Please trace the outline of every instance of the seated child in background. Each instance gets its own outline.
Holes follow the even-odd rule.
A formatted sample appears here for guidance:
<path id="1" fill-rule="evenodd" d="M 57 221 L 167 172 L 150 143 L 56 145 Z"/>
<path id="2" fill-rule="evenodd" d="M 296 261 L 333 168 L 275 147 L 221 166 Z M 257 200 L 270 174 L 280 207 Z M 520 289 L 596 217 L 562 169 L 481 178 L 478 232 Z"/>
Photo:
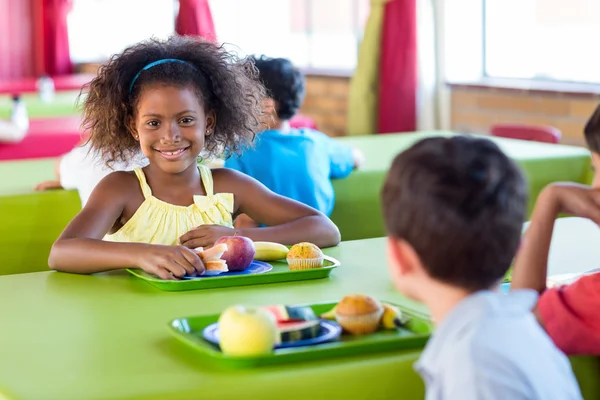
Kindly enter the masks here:
<path id="1" fill-rule="evenodd" d="M 562 183 L 550 185 L 542 191 L 538 199 L 531 218 L 531 222 L 523 240 L 523 244 L 517 256 L 512 276 L 511 289 L 530 288 L 541 293 L 535 312 L 539 321 L 559 348 L 567 354 L 587 354 L 600 355 L 600 272 L 582 277 L 572 284 L 546 289 L 548 256 L 555 219 L 562 213 L 588 218 L 600 226 L 600 148 L 600 105 L 586 124 L 584 132 L 587 144 L 592 153 L 592 163 L 596 173 L 591 187 L 572 183 Z"/>
<path id="2" fill-rule="evenodd" d="M 301 72 L 287 59 L 261 57 L 254 60 L 261 80 L 267 89 L 267 118 L 265 124 L 268 129 L 260 133 L 254 148 L 246 151 L 239 157 L 231 157 L 225 161 L 225 167 L 240 171 L 258 180 L 275 193 L 304 203 L 320 211 L 326 215 L 330 215 L 334 205 L 334 192 L 331 179 L 347 177 L 359 165 L 361 158 L 360 154 L 352 148 L 318 131 L 310 129 L 292 129 L 288 122 L 297 112 L 303 102 L 305 87 L 305 79 Z"/>
<path id="3" fill-rule="evenodd" d="M 43 182 L 36 185 L 34 189 L 40 191 L 52 189 L 72 189 L 77 190 L 83 207 L 85 205 L 91 193 L 97 184 L 106 176 L 112 172 L 117 171 L 131 171 L 138 167 L 145 167 L 148 163 L 147 158 L 142 154 L 136 155 L 133 159 L 120 162 L 114 162 L 110 166 L 106 165 L 99 155 L 91 149 L 91 144 L 84 141 L 68 153 L 63 155 L 57 160 L 55 168 L 55 175 L 57 179 Z"/>
<path id="4" fill-rule="evenodd" d="M 494 291 L 507 271 L 519 243 L 526 210 L 526 184 L 518 167 L 489 140 L 464 137 L 424 139 L 396 157 L 386 179 L 383 191 L 383 212 L 388 234 L 388 257 L 391 274 L 397 288 L 405 295 L 428 306 L 436 329 L 415 367 L 426 383 L 426 399 L 488 400 L 493 399 L 580 399 L 581 395 L 567 358 L 556 347 L 537 323 L 531 311 L 538 295 L 533 291 L 526 290 L 504 294 Z"/>
<path id="5" fill-rule="evenodd" d="M 211 169 L 198 163 L 200 154 L 218 155 L 224 149 L 231 153 L 237 153 L 251 144 L 260 127 L 265 93 L 251 61 L 238 59 L 222 47 L 199 38 L 175 36 L 166 40 L 150 40 L 131 46 L 102 66 L 90 85 L 84 103 L 84 125 L 88 127 L 91 147 L 109 167 L 112 162 L 127 162 L 141 153 L 149 160 L 147 166 L 129 171 L 111 172 L 97 184 L 82 210 L 67 226 L 52 247 L 49 258 L 50 268 L 68 272 L 89 273 L 131 267 L 140 268 L 163 279 L 173 279 L 204 272 L 205 267 L 194 248 L 212 246 L 220 237 L 239 235 L 258 241 L 271 241 L 289 245 L 308 240 L 320 247 L 336 246 L 340 240 L 339 230 L 324 214 L 301 203 L 276 194 L 252 178 L 231 169 Z M 269 227 L 263 228 L 234 229 L 232 222 L 241 213 Z"/>

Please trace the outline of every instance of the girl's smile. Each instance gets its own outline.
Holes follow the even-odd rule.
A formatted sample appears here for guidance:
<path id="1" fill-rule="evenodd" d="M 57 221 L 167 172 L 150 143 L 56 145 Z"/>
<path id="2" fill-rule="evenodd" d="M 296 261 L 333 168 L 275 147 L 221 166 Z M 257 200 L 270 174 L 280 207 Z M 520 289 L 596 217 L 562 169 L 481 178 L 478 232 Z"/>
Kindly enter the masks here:
<path id="1" fill-rule="evenodd" d="M 170 160 L 176 160 L 183 157 L 187 155 L 186 152 L 188 152 L 190 148 L 190 146 L 186 146 L 188 147 L 184 147 L 172 149 L 157 149 L 155 148 L 154 150 L 160 153 L 165 159 Z"/>

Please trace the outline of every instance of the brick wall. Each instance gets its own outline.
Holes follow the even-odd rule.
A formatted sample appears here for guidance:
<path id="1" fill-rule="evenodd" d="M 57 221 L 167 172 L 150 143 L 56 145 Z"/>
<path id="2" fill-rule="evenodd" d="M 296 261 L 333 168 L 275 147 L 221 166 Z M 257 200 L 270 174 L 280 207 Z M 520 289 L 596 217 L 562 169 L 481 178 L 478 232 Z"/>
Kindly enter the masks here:
<path id="1" fill-rule="evenodd" d="M 300 114 L 312 117 L 315 121 L 319 129 L 330 136 L 342 136 L 346 135 L 347 129 L 347 117 L 349 85 L 349 78 L 341 77 L 311 76 L 307 76 L 306 81 L 306 95 L 303 105 L 300 110 Z"/>
<path id="2" fill-rule="evenodd" d="M 583 128 L 587 120 L 600 101 L 600 97 L 596 95 L 572 94 L 535 91 L 482 88 L 453 87 L 451 98 L 451 128 L 456 131 L 474 133 L 487 133 L 491 125 L 495 123 L 518 123 L 551 125 L 561 130 L 563 135 L 562 143 L 584 146 L 583 133 Z"/>

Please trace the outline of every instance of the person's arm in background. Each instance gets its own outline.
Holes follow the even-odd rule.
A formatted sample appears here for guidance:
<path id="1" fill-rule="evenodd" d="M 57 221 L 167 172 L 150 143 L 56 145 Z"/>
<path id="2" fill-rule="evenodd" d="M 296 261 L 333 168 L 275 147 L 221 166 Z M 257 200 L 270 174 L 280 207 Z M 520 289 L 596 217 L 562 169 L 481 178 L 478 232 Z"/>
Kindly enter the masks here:
<path id="1" fill-rule="evenodd" d="M 590 219 L 600 226 L 600 189 L 593 189 L 587 186 L 572 183 L 561 183 L 559 184 L 552 184 L 543 189 L 539 196 L 532 214 L 531 221 L 522 241 L 522 245 L 518 252 L 513 270 L 511 288 L 515 289 L 524 288 L 534 289 L 541 294 L 546 288 L 548 256 L 553 232 L 554 222 L 560 213 L 568 214 Z"/>
<path id="2" fill-rule="evenodd" d="M 600 191 L 583 185 L 563 183 L 550 185 L 543 190 L 538 198 L 532 215 L 530 224 L 517 255 L 512 275 L 511 290 L 524 289 L 532 289 L 542 294 L 533 313 L 560 350 L 569 354 L 600 354 L 600 297 L 600 273 L 582 277 L 573 284 L 547 289 L 547 276 L 548 258 L 555 218 L 562 213 L 588 218 L 600 226 Z"/>
<path id="3" fill-rule="evenodd" d="M 80 180 L 86 158 L 88 156 L 89 146 L 85 146 L 85 141 L 82 141 L 69 152 L 58 158 L 54 166 L 54 172 L 56 179 L 42 182 L 37 184 L 33 189 L 40 191 L 52 189 L 78 189 L 78 185 Z"/>
<path id="4" fill-rule="evenodd" d="M 335 179 L 339 179 L 347 177 L 355 169 L 359 168 L 364 162 L 364 156 L 361 151 L 345 144 L 322 133 L 321 133 L 324 144 L 327 148 L 330 156 L 330 178 Z"/>
<path id="5" fill-rule="evenodd" d="M 43 191 L 53 189 L 62 189 L 63 187 L 60 181 L 60 165 L 62 161 L 64 156 L 60 156 L 56 161 L 54 165 L 54 172 L 56 179 L 52 180 L 44 181 L 39 183 L 34 186 L 34 190 L 39 191 Z"/>

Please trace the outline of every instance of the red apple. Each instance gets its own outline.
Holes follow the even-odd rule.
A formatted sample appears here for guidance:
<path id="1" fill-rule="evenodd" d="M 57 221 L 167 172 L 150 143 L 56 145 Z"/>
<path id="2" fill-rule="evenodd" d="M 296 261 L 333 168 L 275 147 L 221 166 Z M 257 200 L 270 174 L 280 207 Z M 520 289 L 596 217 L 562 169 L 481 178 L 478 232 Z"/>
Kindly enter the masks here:
<path id="1" fill-rule="evenodd" d="M 226 261 L 229 271 L 244 271 L 252 262 L 255 255 L 255 249 L 254 242 L 249 238 L 241 236 L 226 236 L 218 239 L 215 243 L 215 246 L 224 242 L 227 246 L 227 251 L 225 251 L 221 257 L 221 259 Z"/>

